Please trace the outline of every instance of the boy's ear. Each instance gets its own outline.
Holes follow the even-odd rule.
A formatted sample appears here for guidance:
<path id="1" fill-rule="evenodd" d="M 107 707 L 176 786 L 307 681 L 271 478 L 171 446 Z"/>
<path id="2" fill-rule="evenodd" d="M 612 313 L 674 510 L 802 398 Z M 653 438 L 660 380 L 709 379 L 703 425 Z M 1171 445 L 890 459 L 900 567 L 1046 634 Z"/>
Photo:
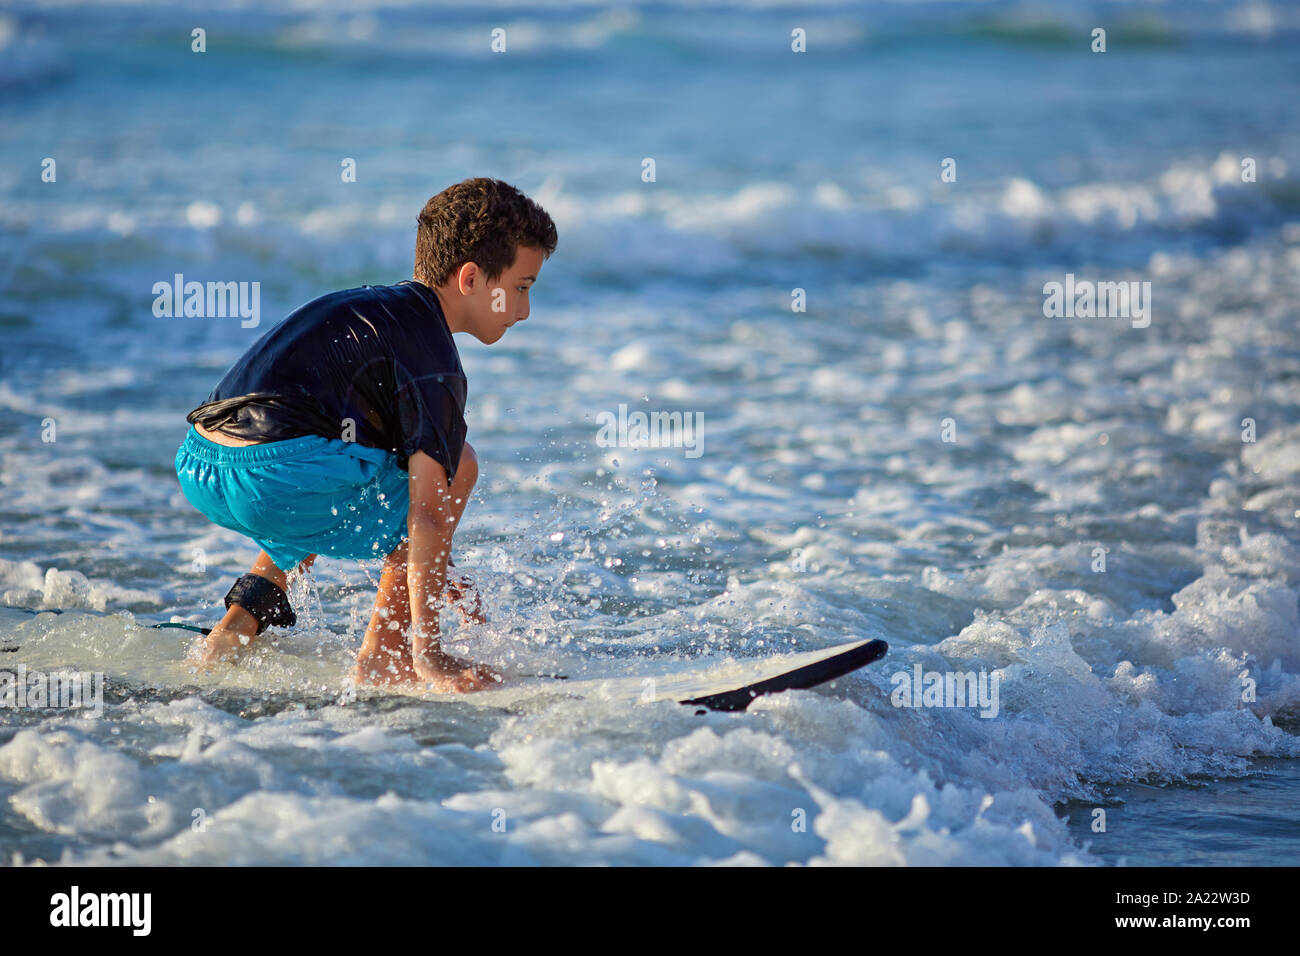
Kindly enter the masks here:
<path id="1" fill-rule="evenodd" d="M 486 281 L 483 271 L 473 260 L 461 264 L 458 268 L 458 277 L 462 294 L 469 294 L 468 285 L 482 285 Z"/>

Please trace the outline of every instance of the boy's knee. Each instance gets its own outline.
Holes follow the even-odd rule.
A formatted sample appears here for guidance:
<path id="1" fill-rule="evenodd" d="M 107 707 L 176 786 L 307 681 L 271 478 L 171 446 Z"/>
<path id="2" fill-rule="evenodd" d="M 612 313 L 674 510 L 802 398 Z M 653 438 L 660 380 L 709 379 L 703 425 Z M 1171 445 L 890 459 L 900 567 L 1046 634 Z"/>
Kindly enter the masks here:
<path id="1" fill-rule="evenodd" d="M 478 459 L 470 443 L 465 441 L 454 481 L 458 483 L 466 484 L 471 486 L 475 484 L 478 476 Z"/>

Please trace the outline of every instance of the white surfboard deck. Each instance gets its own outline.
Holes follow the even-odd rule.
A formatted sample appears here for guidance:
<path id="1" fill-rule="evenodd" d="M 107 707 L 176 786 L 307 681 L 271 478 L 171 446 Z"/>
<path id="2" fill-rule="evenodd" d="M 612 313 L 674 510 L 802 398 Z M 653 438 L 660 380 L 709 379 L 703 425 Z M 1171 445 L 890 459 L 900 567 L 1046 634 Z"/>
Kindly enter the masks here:
<path id="1" fill-rule="evenodd" d="M 631 706 L 669 701 L 723 711 L 743 710 L 758 696 L 820 685 L 881 659 L 888 649 L 882 640 L 862 640 L 811 651 L 777 654 L 759 658 L 694 661 L 667 661 L 639 658 L 626 661 L 623 667 L 637 671 L 632 675 L 563 679 L 539 676 L 509 677 L 500 688 L 465 694 L 438 694 L 416 685 L 380 688 L 362 687 L 357 692 L 366 697 L 398 694 L 433 700 L 458 701 L 501 708 L 521 699 L 554 694 L 574 698 L 597 699 L 618 705 Z M 164 623 L 145 626 L 207 632 L 197 625 Z M 80 613 L 103 617 L 102 612 L 54 610 L 53 614 Z M 42 613 L 36 609 L 13 609 L 25 618 Z M 619 666 L 603 660 L 596 667 Z M 0 651 L 15 651 L 19 648 L 3 646 Z"/>
<path id="2" fill-rule="evenodd" d="M 514 678 L 500 688 L 466 694 L 438 694 L 420 691 L 414 687 L 400 691 L 429 699 L 466 701 L 487 706 L 505 706 L 513 700 L 542 693 L 602 701 L 629 706 L 667 701 L 690 703 L 716 710 L 743 710 L 755 697 L 788 689 L 814 687 L 880 659 L 888 648 L 884 641 L 864 640 L 812 651 L 772 655 L 764 658 L 699 662 L 657 662 L 646 659 L 628 663 L 639 672 L 632 676 L 577 679 Z"/>

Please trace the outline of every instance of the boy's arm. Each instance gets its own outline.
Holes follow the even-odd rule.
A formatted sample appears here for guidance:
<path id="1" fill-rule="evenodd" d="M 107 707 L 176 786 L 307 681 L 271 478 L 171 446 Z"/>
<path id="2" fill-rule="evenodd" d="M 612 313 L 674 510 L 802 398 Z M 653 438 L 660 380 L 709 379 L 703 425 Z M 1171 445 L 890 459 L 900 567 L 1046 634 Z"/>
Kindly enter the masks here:
<path id="1" fill-rule="evenodd" d="M 408 513 L 408 532 L 409 540 L 407 578 L 412 622 L 412 653 L 417 660 L 439 653 L 439 610 L 445 585 L 447 564 L 456 520 L 445 469 L 441 464 L 422 451 L 416 451 L 408 460 L 410 501 Z"/>

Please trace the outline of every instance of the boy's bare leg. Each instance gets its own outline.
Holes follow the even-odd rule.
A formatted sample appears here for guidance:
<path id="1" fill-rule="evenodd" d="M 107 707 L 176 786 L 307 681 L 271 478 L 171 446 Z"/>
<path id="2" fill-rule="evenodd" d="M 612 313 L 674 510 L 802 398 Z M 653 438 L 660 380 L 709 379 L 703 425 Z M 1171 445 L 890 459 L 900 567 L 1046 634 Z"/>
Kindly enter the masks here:
<path id="1" fill-rule="evenodd" d="M 424 668 L 424 675 L 417 671 L 407 633 L 412 623 L 407 573 L 408 544 L 404 542 L 386 558 L 373 614 L 358 656 L 356 678 L 359 683 L 387 684 L 415 680 L 431 683 L 442 692 L 464 692 L 483 689 L 499 682 L 500 678 L 486 666 L 438 652 L 436 673 Z M 448 489 L 451 509 L 458 524 L 464 512 L 478 475 L 477 458 L 471 446 L 466 442 L 456 476 Z M 455 604 L 466 621 L 482 622 L 479 600 L 468 580 L 447 576 L 443 596 L 444 604 Z"/>
<path id="2" fill-rule="evenodd" d="M 463 692 L 481 689 L 497 681 L 483 666 L 445 654 L 439 655 L 445 671 L 432 677 L 420 677 L 415 667 L 407 632 L 412 624 L 407 579 L 407 543 L 403 542 L 386 559 L 379 585 L 374 611 L 359 652 L 354 677 L 358 683 L 381 685 L 395 684 L 420 680 L 435 684 L 438 690 L 445 692 Z"/>
<path id="3" fill-rule="evenodd" d="M 251 643 L 257 633 L 257 621 L 251 614 L 238 605 L 232 605 L 221 621 L 208 635 L 196 642 L 193 653 L 200 663 L 212 663 L 220 660 L 237 658 Z M 265 551 L 261 551 L 249 572 L 271 581 L 287 592 L 287 574 L 274 564 Z M 310 555 L 297 566 L 295 574 L 304 574 L 311 566 L 317 555 Z"/>
<path id="4" fill-rule="evenodd" d="M 488 666 L 442 652 L 436 645 L 423 651 L 422 664 L 416 668 L 421 674 L 421 680 L 431 683 L 441 692 L 467 692 L 486 689 L 500 684 L 501 676 Z M 478 458 L 471 445 L 466 441 L 455 477 L 448 489 L 450 507 L 458 527 L 478 477 Z M 483 623 L 479 598 L 470 581 L 457 575 L 448 567 L 444 580 L 443 603 L 457 607 L 464 621 Z"/>
<path id="5" fill-rule="evenodd" d="M 456 608 L 466 623 L 485 623 L 480 598 L 469 579 L 453 572 L 449 557 L 443 596 L 445 603 Z M 465 441 L 459 466 L 449 489 L 450 503 L 458 527 L 478 477 L 478 462 L 476 454 L 469 443 Z"/>
<path id="6" fill-rule="evenodd" d="M 355 677 L 358 683 L 389 684 L 413 681 L 416 677 L 406 633 L 412 623 L 407 584 L 407 543 L 403 542 L 386 557 L 381 576 L 374 610 L 357 658 Z"/>

